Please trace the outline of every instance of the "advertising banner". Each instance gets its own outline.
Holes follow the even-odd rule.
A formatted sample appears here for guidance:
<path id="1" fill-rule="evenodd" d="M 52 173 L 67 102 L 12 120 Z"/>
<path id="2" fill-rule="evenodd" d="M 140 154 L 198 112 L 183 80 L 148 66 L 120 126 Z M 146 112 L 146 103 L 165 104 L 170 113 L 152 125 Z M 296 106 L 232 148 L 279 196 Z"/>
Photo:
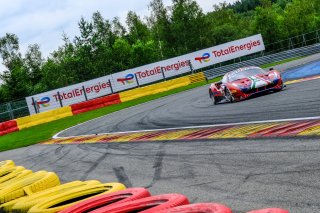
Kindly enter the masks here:
<path id="1" fill-rule="evenodd" d="M 54 90 L 32 96 L 26 98 L 30 114 L 36 114 L 36 108 L 38 112 L 42 112 L 54 109 L 63 106 L 67 106 L 72 104 L 81 102 L 99 97 L 106 95 L 111 94 L 111 86 L 110 88 L 111 75 L 95 79 L 85 82 Z"/>
<path id="2" fill-rule="evenodd" d="M 261 34 L 260 34 L 234 41 L 226 43 L 216 46 L 202 50 L 198 51 L 185 55 L 186 58 L 192 58 L 191 62 L 194 68 L 194 69 L 198 69 L 215 64 L 233 59 L 248 55 L 265 50 L 264 43 Z"/>
<path id="3" fill-rule="evenodd" d="M 182 74 L 186 73 L 191 71 L 191 65 L 195 70 L 222 62 L 248 55 L 265 50 L 264 43 L 261 34 L 256 35 L 230 42 L 201 50 L 184 55 L 153 63 L 117 73 L 74 85 L 47 92 L 26 98 L 31 115 L 35 113 L 35 105 L 37 106 L 37 111 L 41 112 L 60 107 L 61 105 L 66 106 L 110 94 L 113 92 L 117 92 L 130 89 L 142 85 L 147 84 Z M 34 98 L 35 103 L 32 102 L 32 98 Z"/>
<path id="4" fill-rule="evenodd" d="M 188 72 L 190 72 L 190 64 L 188 60 L 182 60 L 181 61 L 182 57 L 172 58 L 167 60 L 154 63 L 146 65 L 129 70 L 113 74 L 112 75 L 115 91 L 120 91 L 135 87 L 139 85 L 144 85 L 156 81 L 162 80 L 166 78 L 174 76 Z"/>

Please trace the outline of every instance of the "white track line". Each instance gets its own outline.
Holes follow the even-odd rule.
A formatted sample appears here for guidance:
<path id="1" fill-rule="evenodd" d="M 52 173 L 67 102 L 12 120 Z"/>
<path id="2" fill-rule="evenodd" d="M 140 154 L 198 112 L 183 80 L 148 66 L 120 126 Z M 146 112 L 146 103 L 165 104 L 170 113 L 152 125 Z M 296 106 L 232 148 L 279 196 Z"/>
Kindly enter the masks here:
<path id="1" fill-rule="evenodd" d="M 65 130 L 62 131 L 53 136 L 54 139 L 63 138 L 77 137 L 92 136 L 96 136 L 108 134 L 120 134 L 131 133 L 148 132 L 157 131 L 176 130 L 190 129 L 201 128 L 206 128 L 223 126 L 238 125 L 253 124 L 268 123 L 277 122 L 296 121 L 311 120 L 315 120 L 319 119 L 320 121 L 320 116 L 318 116 L 314 117 L 295 118 L 285 119 L 272 120 L 256 121 L 247 122 L 231 123 L 222 124 L 206 125 L 195 126 L 179 127 L 171 128 L 159 129 L 141 130 L 133 131 L 117 132 L 101 133 L 97 134 L 79 135 L 75 136 L 59 137 L 58 135 Z M 76 125 L 77 126 L 81 124 Z"/>

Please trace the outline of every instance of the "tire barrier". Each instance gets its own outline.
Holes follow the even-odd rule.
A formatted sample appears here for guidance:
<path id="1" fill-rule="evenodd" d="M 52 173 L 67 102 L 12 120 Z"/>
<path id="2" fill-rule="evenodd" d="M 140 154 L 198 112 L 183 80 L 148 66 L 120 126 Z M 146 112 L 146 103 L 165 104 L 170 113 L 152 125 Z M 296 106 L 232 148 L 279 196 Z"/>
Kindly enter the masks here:
<path id="1" fill-rule="evenodd" d="M 13 211 L 11 212 L 27 213 L 31 207 L 35 206 L 35 205 L 48 199 L 51 197 L 59 195 L 75 189 L 78 188 L 88 186 L 101 184 L 101 182 L 94 180 L 90 180 L 92 181 L 75 181 L 67 183 L 57 186 L 51 188 L 34 194 L 29 196 L 20 198 L 10 202 L 4 204 L 0 206 L 0 210 L 2 208 L 1 207 L 8 212 Z"/>
<path id="2" fill-rule="evenodd" d="M 174 207 L 189 204 L 188 198 L 183 195 L 179 194 L 161 194 L 163 195 L 158 195 L 139 199 L 134 201 L 125 202 L 125 203 L 116 204 L 100 208 L 89 213 L 127 213 L 131 212 L 152 213 L 156 213 L 162 210 L 168 209 Z"/>
<path id="3" fill-rule="evenodd" d="M 63 118 L 68 117 L 73 115 L 70 106 L 66 106 L 61 108 L 48 111 L 33 115 L 20 118 L 18 118 L 16 119 L 18 126 L 18 127 L 20 130 L 34 126 L 41 124 L 46 123 Z"/>
<path id="4" fill-rule="evenodd" d="M 16 167 L 11 167 L 2 169 L 0 180 L 0 191 L 3 187 L 4 188 L 10 184 L 20 180 L 27 176 L 28 175 L 32 174 L 32 172 L 31 170 L 27 170 L 23 167 L 22 166 L 18 166 Z"/>
<path id="5" fill-rule="evenodd" d="M 3 160 L 5 161 L 0 161 L 0 170 L 5 167 L 8 167 L 15 166 L 15 163 L 11 160 Z"/>
<path id="6" fill-rule="evenodd" d="M 120 97 L 119 94 L 114 94 L 104 97 L 95 99 L 79 103 L 70 105 L 72 110 L 73 115 L 79 114 L 85 112 L 100 108 L 107 106 L 121 103 Z"/>
<path id="7" fill-rule="evenodd" d="M 168 209 L 161 211 L 157 212 L 160 213 L 203 213 L 232 213 L 232 210 L 229 208 L 223 205 L 215 203 L 198 203 L 194 204 L 191 204 Z"/>
<path id="8" fill-rule="evenodd" d="M 28 213 L 53 213 L 58 212 L 64 209 L 94 196 L 112 192 L 119 191 L 125 189 L 125 185 L 118 183 L 107 183 L 103 184 L 95 184 L 81 187 L 68 191 L 64 193 L 53 196 L 35 205 L 29 209 Z"/>
<path id="9" fill-rule="evenodd" d="M 119 93 L 120 95 L 121 102 L 131 101 L 132 100 L 151 95 L 156 94 L 167 91 L 177 88 L 185 86 L 190 84 L 190 80 L 189 77 L 182 77 L 175 79 L 171 80 L 154 84 L 147 86 L 141 87 L 123 92 Z"/>
<path id="10" fill-rule="evenodd" d="M 16 181 L 11 181 L 2 188 L 0 190 L 0 204 L 2 204 L 21 197 L 28 195 L 30 195 L 34 193 L 60 184 L 60 181 L 58 177 L 55 173 L 51 172 L 41 171 L 40 171 L 33 173 L 29 174 L 22 178 Z"/>
<path id="11" fill-rule="evenodd" d="M 17 121 L 15 120 L 11 120 L 9 121 L 8 121 L 0 123 L 0 136 L 7 134 L 12 132 L 19 131 L 19 129 L 17 125 Z"/>
<path id="12" fill-rule="evenodd" d="M 99 208 L 100 207 L 110 207 L 111 205 L 123 203 L 151 196 L 150 192 L 147 190 L 143 188 L 131 188 L 129 189 L 123 190 L 121 191 L 103 195 L 95 197 L 79 203 L 59 212 L 60 213 L 82 213 L 91 211 Z"/>
<path id="13" fill-rule="evenodd" d="M 202 203 L 190 204 L 186 196 L 179 194 L 163 194 L 152 196 L 148 190 L 144 188 L 131 188 L 127 189 L 122 183 L 102 183 L 97 180 L 77 181 L 61 184 L 58 176 L 54 172 L 40 171 L 34 173 L 30 170 L 28 170 L 21 166 L 16 166 L 12 160 L 0 161 L 0 213 L 90 213 L 128 213 L 132 212 L 151 213 L 193 213 L 197 212 L 206 213 L 233 213 L 229 207 L 216 203 Z M 286 210 L 277 208 L 270 208 L 266 209 L 254 210 L 247 213 L 290 213 Z"/>
<path id="14" fill-rule="evenodd" d="M 252 211 L 246 213 L 289 213 L 289 211 L 283 209 L 275 208 L 269 208 L 267 209 L 256 210 Z"/>
<path id="15" fill-rule="evenodd" d="M 25 196 L 0 205 L 0 211 L 1 213 L 1 209 L 5 212 L 23 212 L 27 213 L 30 208 L 37 203 L 49 197 L 75 188 L 76 187 L 82 186 L 86 184 L 85 182 L 79 181 L 74 181 L 72 182 L 56 186 L 43 191 L 38 192 L 33 194 L 29 196 Z"/>

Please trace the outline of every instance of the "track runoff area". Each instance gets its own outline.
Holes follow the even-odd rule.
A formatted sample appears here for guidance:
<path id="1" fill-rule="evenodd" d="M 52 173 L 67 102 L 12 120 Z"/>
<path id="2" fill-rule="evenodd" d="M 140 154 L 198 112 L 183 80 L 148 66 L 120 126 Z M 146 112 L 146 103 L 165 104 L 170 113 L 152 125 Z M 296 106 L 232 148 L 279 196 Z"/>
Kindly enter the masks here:
<path id="1" fill-rule="evenodd" d="M 320 68 L 320 62 L 314 62 L 303 66 L 286 71 L 283 75 L 286 79 L 287 86 L 283 91 L 254 98 L 241 102 L 213 106 L 207 94 L 208 86 L 194 89 L 117 112 L 79 125 L 57 134 L 56 138 L 39 145 L 2 152 L 0 160 L 11 159 L 20 165 L 37 170 L 45 168 L 50 171 L 55 171 L 62 182 L 77 180 L 97 179 L 103 182 L 120 182 L 129 187 L 145 187 L 153 194 L 178 193 L 186 195 L 191 203 L 211 202 L 224 204 L 236 212 L 247 212 L 254 209 L 276 207 L 290 210 L 290 212 L 319 212 L 320 141 L 319 137 L 320 125 L 319 121 L 320 109 L 320 78 L 316 75 Z M 299 75 L 304 70 L 308 70 L 309 76 Z"/>

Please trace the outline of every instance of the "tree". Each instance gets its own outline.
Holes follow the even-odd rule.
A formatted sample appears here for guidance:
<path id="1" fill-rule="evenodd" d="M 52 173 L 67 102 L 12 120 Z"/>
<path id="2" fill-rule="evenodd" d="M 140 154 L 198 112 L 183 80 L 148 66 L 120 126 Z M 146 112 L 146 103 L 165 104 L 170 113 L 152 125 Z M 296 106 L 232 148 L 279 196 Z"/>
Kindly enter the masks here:
<path id="1" fill-rule="evenodd" d="M 286 28 L 289 33 L 289 36 L 294 36 L 318 29 L 320 28 L 320 15 L 319 8 L 320 2 L 317 0 L 293 0 L 292 3 L 287 4 L 286 9 L 285 7 L 284 21 Z"/>
<path id="2" fill-rule="evenodd" d="M 125 28 L 121 23 L 118 17 L 115 17 L 112 21 L 112 27 L 113 33 L 116 37 L 117 38 L 121 38 L 125 37 L 126 33 L 126 29 Z"/>
<path id="3" fill-rule="evenodd" d="M 21 54 L 19 51 L 19 41 L 18 37 L 14 34 L 7 33 L 5 36 L 0 38 L 0 53 L 3 60 L 3 63 L 9 70 L 14 68 L 15 65 L 21 61 Z"/>
<path id="4" fill-rule="evenodd" d="M 77 83 L 81 81 L 81 75 L 78 74 L 78 70 L 80 69 L 81 65 L 78 60 L 80 60 L 76 54 L 76 48 L 70 41 L 66 34 L 63 34 L 63 38 L 64 44 L 51 54 L 51 56 L 42 67 L 42 75 L 43 73 L 42 83 L 49 89 L 55 89 L 61 87 L 67 86 L 71 84 Z"/>
<path id="5" fill-rule="evenodd" d="M 135 67 L 140 66 L 154 62 L 158 60 L 160 56 L 156 43 L 152 40 L 145 42 L 138 40 L 132 45 L 131 50 L 131 57 L 133 62 L 133 66 Z"/>
<path id="6" fill-rule="evenodd" d="M 23 60 L 20 52 L 19 51 L 19 41 L 17 35 L 7 33 L 5 36 L 0 38 L 0 54 L 3 60 L 3 64 L 8 68 L 0 76 L 0 77 L 3 82 L 2 89 L 2 94 L 6 94 L 5 100 L 20 98 L 24 97 L 28 95 L 32 84 L 31 84 L 29 76 L 27 71 L 24 67 Z"/>
<path id="7" fill-rule="evenodd" d="M 250 30 L 250 26 L 252 22 L 252 17 L 248 18 L 242 14 L 238 14 L 232 9 L 230 9 L 226 3 L 221 3 L 218 5 L 214 5 L 214 11 L 207 14 L 206 19 L 209 26 L 204 37 L 209 40 L 209 46 L 215 45 L 242 38 L 247 36 L 251 34 Z"/>
<path id="8" fill-rule="evenodd" d="M 128 69 L 128 68 L 132 68 L 131 49 L 131 47 L 127 40 L 123 39 L 117 39 L 114 44 L 113 47 L 113 54 L 112 60 L 113 58 L 113 63 L 112 67 L 114 68 L 113 72 L 117 72 Z"/>
<path id="9" fill-rule="evenodd" d="M 173 40 L 175 47 L 176 55 L 182 54 L 199 49 L 201 46 L 201 38 L 205 30 L 203 25 L 204 21 L 204 15 L 200 7 L 195 1 L 191 0 L 173 0 L 172 15 L 172 30 L 174 39 Z"/>
<path id="10" fill-rule="evenodd" d="M 162 59 L 165 58 L 169 57 L 174 56 L 174 51 L 172 51 L 174 40 L 171 23 L 167 8 L 166 9 L 162 1 L 162 0 L 154 0 L 149 3 L 149 8 L 151 11 L 151 16 L 148 18 L 148 22 L 151 27 L 151 32 L 152 40 L 156 41 L 158 48 L 160 52 L 160 56 Z"/>
<path id="11" fill-rule="evenodd" d="M 261 6 L 260 0 L 238 0 L 233 4 L 229 4 L 228 7 L 229 8 L 233 10 L 238 13 L 245 13 L 249 11 L 254 10 L 256 7 Z"/>
<path id="12" fill-rule="evenodd" d="M 128 26 L 129 32 L 128 31 L 129 40 L 132 44 L 133 43 L 138 40 L 147 41 L 150 37 L 150 32 L 146 24 L 142 22 L 142 21 L 138 15 L 134 12 L 133 11 L 129 11 L 127 15 L 126 22 Z"/>
<path id="13" fill-rule="evenodd" d="M 264 39 L 265 43 L 273 43 L 279 40 L 286 38 L 288 34 L 285 27 L 285 23 L 283 15 L 283 11 L 281 7 L 279 5 L 275 4 L 271 5 L 271 0 L 270 2 L 270 6 L 269 4 L 265 2 L 263 7 L 257 7 L 256 9 L 256 13 L 253 25 L 254 27 L 254 31 L 257 33 L 261 33 Z"/>
<path id="14" fill-rule="evenodd" d="M 42 57 L 41 51 L 40 50 L 40 46 L 37 44 L 32 44 L 34 45 L 29 45 L 26 53 L 24 58 L 24 62 L 25 68 L 26 68 L 31 81 L 33 85 L 38 85 L 42 77 L 41 68 L 43 66 L 44 60 Z"/>

